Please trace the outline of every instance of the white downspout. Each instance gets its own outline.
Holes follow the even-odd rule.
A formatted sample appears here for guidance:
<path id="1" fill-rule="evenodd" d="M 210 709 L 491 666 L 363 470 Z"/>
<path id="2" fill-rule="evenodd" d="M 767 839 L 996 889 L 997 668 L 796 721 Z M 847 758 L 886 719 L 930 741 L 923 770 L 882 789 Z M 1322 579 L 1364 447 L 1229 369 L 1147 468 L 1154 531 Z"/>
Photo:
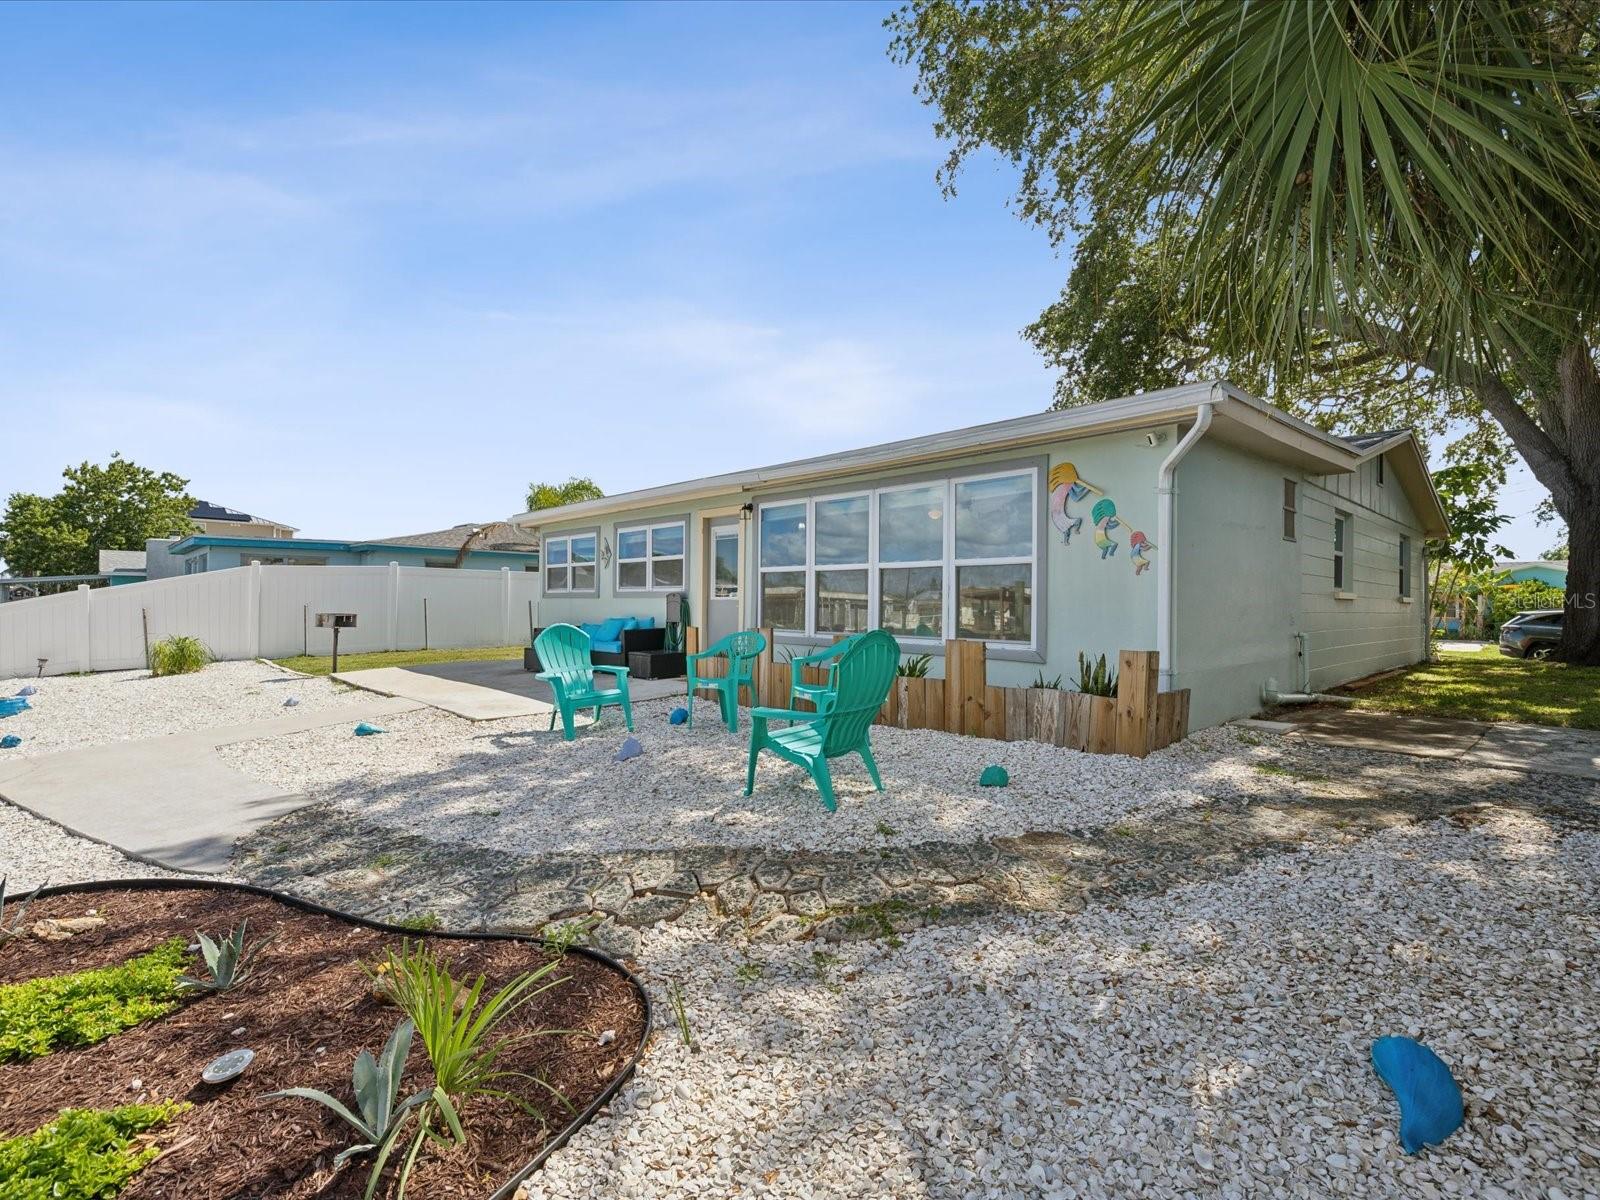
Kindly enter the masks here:
<path id="1" fill-rule="evenodd" d="M 1198 405 L 1195 423 L 1162 462 L 1158 476 L 1157 589 L 1156 637 L 1159 662 L 1159 691 L 1171 691 L 1174 677 L 1174 635 L 1175 613 L 1174 576 L 1174 479 L 1176 467 L 1209 428 L 1214 414 L 1214 402 L 1208 401 Z M 1214 384 L 1212 394 L 1217 394 Z"/>

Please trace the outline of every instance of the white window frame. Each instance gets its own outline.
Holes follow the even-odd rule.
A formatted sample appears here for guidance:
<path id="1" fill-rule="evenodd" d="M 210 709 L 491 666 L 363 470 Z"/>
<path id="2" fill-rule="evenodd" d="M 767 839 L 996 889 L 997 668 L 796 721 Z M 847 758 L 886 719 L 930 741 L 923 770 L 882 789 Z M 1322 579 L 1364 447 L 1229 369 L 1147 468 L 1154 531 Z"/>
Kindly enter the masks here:
<path id="1" fill-rule="evenodd" d="M 572 532 L 544 537 L 541 542 L 541 589 L 543 594 L 558 596 L 572 595 L 587 596 L 598 595 L 600 568 L 598 560 L 599 535 L 597 530 L 580 530 Z M 593 539 L 595 544 L 595 559 L 581 565 L 593 566 L 595 573 L 594 587 L 578 588 L 573 587 L 573 571 L 572 542 L 584 539 Z M 558 543 L 566 546 L 566 562 L 561 564 L 553 564 L 548 561 L 548 548 Z M 566 586 L 557 588 L 550 586 L 549 572 L 553 569 L 564 569 L 566 573 Z"/>
<path id="2" fill-rule="evenodd" d="M 901 644 L 919 648 L 937 648 L 956 635 L 958 567 L 1026 565 L 1030 572 L 1030 625 L 1027 641 L 985 641 L 986 646 L 1010 652 L 1037 652 L 1041 640 L 1041 561 L 1039 506 L 1040 468 L 1036 466 L 1013 466 L 1001 469 L 897 481 L 878 487 L 772 499 L 758 504 L 755 555 L 758 576 L 752 606 L 757 625 L 767 623 L 761 605 L 760 577 L 774 572 L 801 572 L 805 588 L 805 629 L 775 628 L 777 633 L 818 640 L 835 637 L 835 631 L 817 630 L 817 571 L 866 570 L 869 629 L 881 628 L 881 571 L 886 568 L 938 567 L 941 571 L 941 637 L 928 639 L 895 634 Z M 958 485 L 1001 478 L 1026 478 L 1031 553 L 1022 556 L 956 557 L 956 497 Z M 880 552 L 880 497 L 888 492 L 941 488 L 943 493 L 942 558 L 935 560 L 883 562 Z M 817 502 L 868 496 L 868 563 L 817 564 L 815 552 Z M 806 524 L 805 555 L 801 564 L 762 566 L 760 558 L 760 537 L 768 510 L 803 505 Z"/>
<path id="3" fill-rule="evenodd" d="M 1354 526 L 1351 514 L 1340 510 L 1334 510 L 1331 542 L 1333 591 L 1341 597 L 1353 594 L 1351 570 L 1354 535 Z"/>
<path id="4" fill-rule="evenodd" d="M 633 523 L 615 526 L 616 548 L 614 590 L 619 593 L 682 592 L 687 591 L 688 567 L 688 522 L 680 519 Z M 655 555 L 654 550 L 654 532 L 659 529 L 677 529 L 682 537 L 681 552 L 675 555 Z M 655 566 L 657 561 L 677 560 L 683 565 L 679 583 L 658 585 L 655 580 Z M 646 540 L 645 555 L 624 557 L 622 553 L 623 534 L 644 531 Z M 621 566 L 625 563 L 644 563 L 646 567 L 646 581 L 644 586 L 623 585 Z"/>
<path id="5" fill-rule="evenodd" d="M 1399 598 L 1407 600 L 1412 599 L 1412 550 L 1410 536 L 1402 534 L 1399 538 L 1398 547 L 1399 569 Z"/>
<path id="6" fill-rule="evenodd" d="M 1298 519 L 1298 481 L 1284 476 L 1283 530 L 1283 540 L 1292 542 L 1297 541 Z"/>

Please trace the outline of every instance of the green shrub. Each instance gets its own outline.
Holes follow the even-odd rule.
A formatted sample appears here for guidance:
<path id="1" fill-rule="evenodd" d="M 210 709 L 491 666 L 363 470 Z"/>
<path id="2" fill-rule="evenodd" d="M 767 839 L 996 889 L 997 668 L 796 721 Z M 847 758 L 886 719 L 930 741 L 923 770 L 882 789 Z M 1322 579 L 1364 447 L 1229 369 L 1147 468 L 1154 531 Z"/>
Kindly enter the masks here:
<path id="1" fill-rule="evenodd" d="M 188 960 L 185 942 L 180 936 L 141 956 L 113 966 L 0 986 L 0 1063 L 31 1059 L 61 1048 L 87 1046 L 172 1010 L 178 1003 L 177 981 Z"/>
<path id="2" fill-rule="evenodd" d="M 1106 697 L 1115 697 L 1117 690 L 1117 672 L 1109 668 L 1106 655 L 1102 654 L 1091 664 L 1084 653 L 1080 651 L 1078 655 L 1079 674 L 1077 690 L 1085 694 Z"/>
<path id="3" fill-rule="evenodd" d="M 897 668 L 897 677 L 922 678 L 929 676 L 932 659 L 931 654 L 924 653 L 907 659 L 899 664 Z"/>
<path id="4" fill-rule="evenodd" d="M 198 672 L 214 660 L 214 656 L 208 647 L 198 639 L 188 636 L 174 635 L 157 642 L 150 647 L 149 666 L 152 675 L 157 677 Z"/>
<path id="5" fill-rule="evenodd" d="M 1519 612 L 1533 610 L 1562 610 L 1565 604 L 1565 590 L 1535 580 L 1526 580 L 1517 583 L 1492 587 L 1487 593 L 1490 599 L 1484 633 L 1486 639 L 1497 639 L 1502 626 Z"/>
<path id="6" fill-rule="evenodd" d="M 58 1200 L 62 1197 L 113 1198 L 138 1171 L 161 1152 L 154 1144 L 134 1145 L 136 1137 L 190 1107 L 186 1103 L 170 1102 L 152 1105 L 129 1105 L 110 1110 L 64 1109 L 55 1120 L 32 1133 L 0 1141 L 0 1194 L 7 1200 Z"/>

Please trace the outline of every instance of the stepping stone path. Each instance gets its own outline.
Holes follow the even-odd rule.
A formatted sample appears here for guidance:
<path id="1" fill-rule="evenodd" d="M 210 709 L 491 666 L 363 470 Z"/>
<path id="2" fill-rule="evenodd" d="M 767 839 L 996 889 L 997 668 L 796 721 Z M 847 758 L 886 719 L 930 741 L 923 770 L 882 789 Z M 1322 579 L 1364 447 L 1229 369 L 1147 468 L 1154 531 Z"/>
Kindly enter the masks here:
<path id="1" fill-rule="evenodd" d="M 552 854 L 526 857 L 400 834 L 327 806 L 302 809 L 256 831 L 239 845 L 234 868 L 247 879 L 356 913 L 399 922 L 434 918 L 450 929 L 529 931 L 587 916 L 599 917 L 594 944 L 625 957 L 637 952 L 639 928 L 665 920 L 712 928 L 721 936 L 767 940 L 888 938 L 921 925 L 962 921 L 1000 913 L 1071 912 L 1237 873 L 1259 859 L 1315 846 L 1336 846 L 1391 826 L 1446 817 L 1470 825 L 1487 805 L 1533 809 L 1562 827 L 1600 829 L 1600 785 L 1574 777 L 1483 774 L 1483 784 L 1463 793 L 1459 783 L 1418 770 L 1414 759 L 1320 750 L 1282 756 L 1254 790 L 1221 795 L 1203 805 L 1103 828 L 1040 833 L 969 844 L 934 842 L 841 852 L 703 846 L 681 849 Z"/>

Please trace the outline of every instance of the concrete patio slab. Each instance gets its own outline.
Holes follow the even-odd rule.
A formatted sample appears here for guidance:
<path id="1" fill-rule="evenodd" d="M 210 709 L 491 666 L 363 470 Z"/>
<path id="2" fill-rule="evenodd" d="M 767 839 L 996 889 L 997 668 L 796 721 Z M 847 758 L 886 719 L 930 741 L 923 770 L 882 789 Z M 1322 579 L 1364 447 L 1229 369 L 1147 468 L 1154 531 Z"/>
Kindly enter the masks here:
<path id="1" fill-rule="evenodd" d="M 1464 760 L 1496 766 L 1596 779 L 1600 779 L 1600 732 L 1521 724 L 1504 723 L 1489 726 L 1480 741 L 1464 756 Z"/>
<path id="2" fill-rule="evenodd" d="M 483 721 L 527 716 L 548 717 L 553 707 L 548 701 L 506 690 L 405 668 L 390 667 L 343 672 L 332 676 L 335 680 L 384 695 L 415 701 L 472 721 Z"/>
<path id="3" fill-rule="evenodd" d="M 511 693 L 533 699 L 549 705 L 553 698 L 548 685 L 538 680 L 516 660 L 484 660 L 416 665 L 404 669 L 410 672 Z M 685 679 L 644 680 L 633 677 L 630 681 L 630 695 L 633 701 L 640 702 L 684 696 L 686 685 Z M 596 673 L 605 674 L 603 667 Z"/>
<path id="4" fill-rule="evenodd" d="M 1337 709 L 1308 709 L 1295 714 L 1290 719 L 1295 727 L 1293 735 L 1358 749 L 1432 757 L 1458 758 L 1476 745 L 1488 726 L 1474 722 Z"/>
<path id="5" fill-rule="evenodd" d="M 1600 780 L 1600 733 L 1559 727 L 1503 723 L 1494 724 L 1462 720 L 1319 708 L 1299 711 L 1290 718 L 1294 736 L 1351 748 L 1424 757 L 1450 758 L 1486 766 Z"/>
<path id="6" fill-rule="evenodd" d="M 371 702 L 236 725 L 83 748 L 0 764 L 0 797 L 75 833 L 112 846 L 127 854 L 178 871 L 211 874 L 227 871 L 236 839 L 308 802 L 302 795 L 282 792 L 226 766 L 214 752 L 218 745 L 296 733 L 325 726 L 377 719 L 421 707 L 405 700 L 374 698 Z"/>

